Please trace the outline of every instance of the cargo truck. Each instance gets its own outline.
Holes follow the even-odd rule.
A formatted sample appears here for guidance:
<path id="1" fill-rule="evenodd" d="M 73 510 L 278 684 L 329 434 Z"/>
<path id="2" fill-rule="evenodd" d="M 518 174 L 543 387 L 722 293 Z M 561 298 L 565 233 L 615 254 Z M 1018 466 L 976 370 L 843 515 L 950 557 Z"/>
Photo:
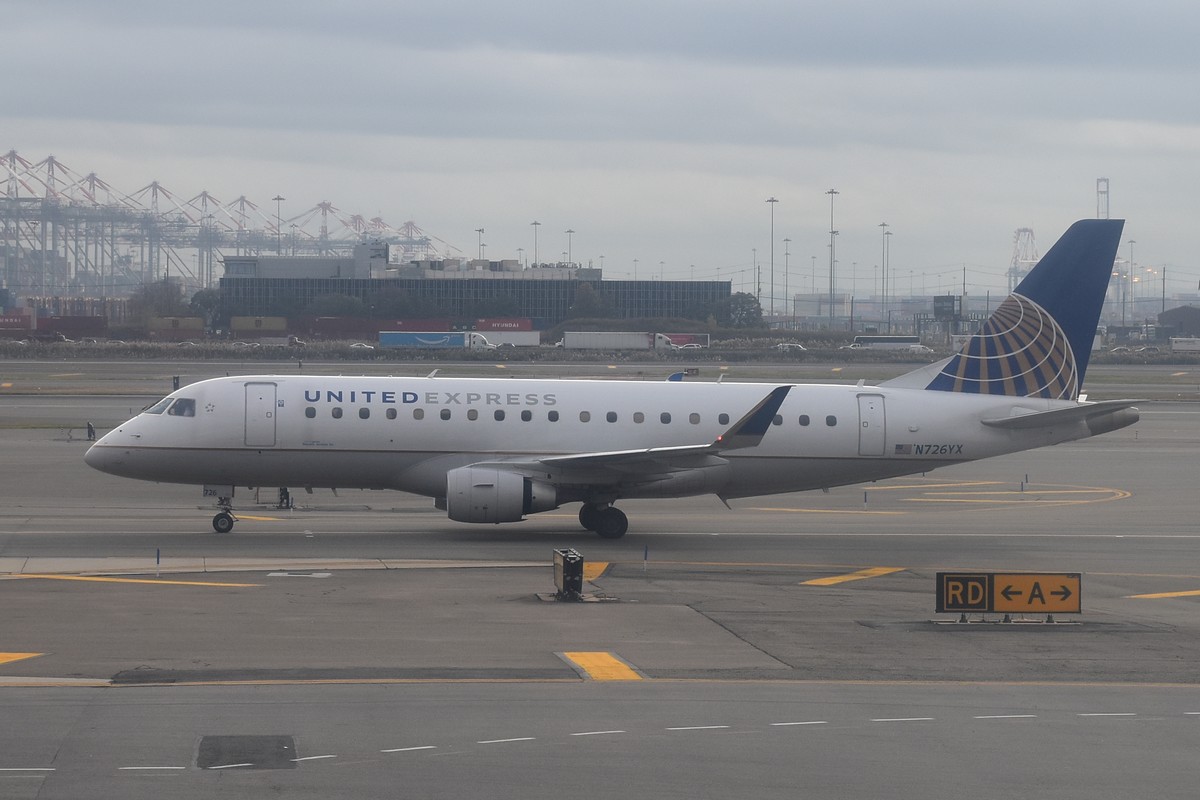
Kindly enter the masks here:
<path id="1" fill-rule="evenodd" d="M 611 332 L 565 331 L 561 346 L 567 349 L 618 350 L 672 350 L 671 340 L 665 334 L 644 332 Z"/>
<path id="2" fill-rule="evenodd" d="M 485 336 L 476 332 L 456 332 L 380 331 L 379 336 L 379 346 L 386 348 L 454 349 L 461 348 L 476 350 L 495 350 L 495 345 L 489 342 Z"/>
<path id="3" fill-rule="evenodd" d="M 1200 338 L 1184 337 L 1172 337 L 1170 340 L 1170 352 L 1200 352 Z"/>

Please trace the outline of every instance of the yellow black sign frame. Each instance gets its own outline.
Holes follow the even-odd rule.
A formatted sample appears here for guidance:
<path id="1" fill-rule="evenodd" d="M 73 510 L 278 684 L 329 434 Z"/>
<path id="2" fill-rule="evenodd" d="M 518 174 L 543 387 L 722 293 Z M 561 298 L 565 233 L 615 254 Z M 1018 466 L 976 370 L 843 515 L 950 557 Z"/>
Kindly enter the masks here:
<path id="1" fill-rule="evenodd" d="M 982 573 L 940 572 L 936 575 L 936 613 L 1077 614 L 1082 613 L 1082 586 L 1081 573 Z"/>

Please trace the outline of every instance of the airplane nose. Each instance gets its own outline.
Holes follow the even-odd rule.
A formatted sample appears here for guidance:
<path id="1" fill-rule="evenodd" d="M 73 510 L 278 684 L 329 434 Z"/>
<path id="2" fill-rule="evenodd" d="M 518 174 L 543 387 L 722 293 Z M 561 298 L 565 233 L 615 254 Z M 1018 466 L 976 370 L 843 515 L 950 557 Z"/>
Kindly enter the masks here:
<path id="1" fill-rule="evenodd" d="M 112 472 L 123 462 L 119 450 L 98 442 L 86 450 L 84 458 L 86 464 L 95 469 L 104 472 Z"/>
<path id="2" fill-rule="evenodd" d="M 105 457 L 98 445 L 94 444 L 85 452 L 84 460 L 86 464 L 95 469 L 103 471 L 103 465 Z"/>

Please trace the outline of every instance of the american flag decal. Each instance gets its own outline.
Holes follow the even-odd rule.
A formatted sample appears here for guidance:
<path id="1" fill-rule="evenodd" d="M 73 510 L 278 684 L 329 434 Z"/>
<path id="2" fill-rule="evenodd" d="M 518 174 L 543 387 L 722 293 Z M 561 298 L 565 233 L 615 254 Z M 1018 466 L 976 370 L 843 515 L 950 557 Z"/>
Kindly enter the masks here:
<path id="1" fill-rule="evenodd" d="M 912 444 L 895 444 L 895 455 L 911 455 L 913 451 L 913 447 Z"/>

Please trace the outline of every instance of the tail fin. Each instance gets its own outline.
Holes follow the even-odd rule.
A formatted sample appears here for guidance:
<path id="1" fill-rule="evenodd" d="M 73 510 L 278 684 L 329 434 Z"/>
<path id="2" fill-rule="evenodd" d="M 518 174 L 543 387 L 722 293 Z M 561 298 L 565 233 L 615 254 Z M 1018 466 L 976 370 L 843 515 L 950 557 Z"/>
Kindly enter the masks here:
<path id="1" fill-rule="evenodd" d="M 1124 220 L 1081 220 L 1072 225 L 956 355 L 952 357 L 925 388 L 940 391 L 1065 399 L 1078 399 L 1123 228 Z"/>

